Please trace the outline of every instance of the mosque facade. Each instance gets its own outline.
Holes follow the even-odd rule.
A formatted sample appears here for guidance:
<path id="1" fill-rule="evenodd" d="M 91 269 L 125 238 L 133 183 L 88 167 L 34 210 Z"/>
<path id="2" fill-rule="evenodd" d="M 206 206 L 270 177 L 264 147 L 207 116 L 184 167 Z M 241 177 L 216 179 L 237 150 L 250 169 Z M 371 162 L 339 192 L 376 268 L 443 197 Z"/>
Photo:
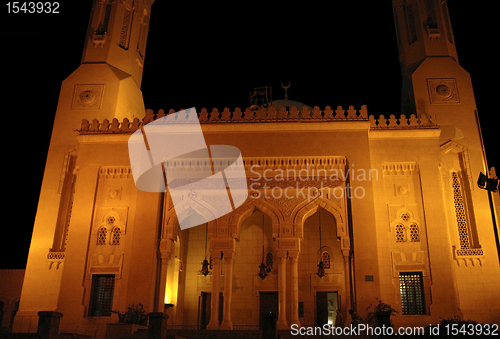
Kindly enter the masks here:
<path id="1" fill-rule="evenodd" d="M 170 192 L 144 192 L 137 188 L 127 145 L 132 134 L 169 115 L 185 120 L 189 111 L 146 111 L 140 89 L 152 0 L 95 1 L 93 7 L 81 65 L 62 83 L 19 306 L 12 325 L 13 332 L 36 332 L 39 311 L 61 312 L 59 331 L 104 338 L 108 323 L 118 322 L 118 312 L 124 312 L 129 305 L 140 305 L 147 312 L 165 312 L 170 330 L 289 330 L 294 326 L 316 326 L 326 324 L 350 324 L 350 309 L 365 320 L 381 300 L 398 312 L 391 318 L 395 326 L 427 326 L 455 316 L 484 323 L 497 323 L 500 319 L 500 271 L 496 236 L 487 192 L 476 185 L 479 172 L 488 173 L 470 76 L 459 64 L 445 0 L 414 1 L 392 0 L 403 79 L 403 110 L 400 116 L 373 117 L 366 107 L 312 107 L 287 98 L 258 104 L 245 109 L 199 109 L 197 115 L 206 145 L 232 145 L 242 153 L 239 165 L 246 175 L 246 199 L 223 215 L 215 215 L 222 203 L 218 197 L 187 193 L 174 203 Z M 176 163 L 181 171 L 193 171 L 188 160 Z M 176 213 L 177 204 L 190 204 L 183 214 Z M 186 220 L 197 227 L 180 228 Z"/>

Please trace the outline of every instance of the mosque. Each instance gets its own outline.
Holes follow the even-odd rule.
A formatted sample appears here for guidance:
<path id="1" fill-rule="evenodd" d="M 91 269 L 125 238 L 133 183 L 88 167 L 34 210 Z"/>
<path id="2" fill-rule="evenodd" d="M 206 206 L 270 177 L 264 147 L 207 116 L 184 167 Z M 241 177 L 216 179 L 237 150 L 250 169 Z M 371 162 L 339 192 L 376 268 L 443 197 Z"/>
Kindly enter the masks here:
<path id="1" fill-rule="evenodd" d="M 271 100 L 266 88 L 256 88 L 248 108 L 199 110 L 195 113 L 207 145 L 232 145 L 242 154 L 237 163 L 245 178 L 244 197 L 222 214 L 223 198 L 193 191 L 174 199 L 168 187 L 162 192 L 139 190 L 128 148 L 130 137 L 168 116 L 183 119 L 194 111 L 154 111 L 146 109 L 140 89 L 153 0 L 95 0 L 93 6 L 81 64 L 62 84 L 18 310 L 12 322 L 12 333 L 36 333 L 41 310 L 58 316 L 59 331 L 97 338 L 109 337 L 109 328 L 131 304 L 147 313 L 164 313 L 169 333 L 199 333 L 205 331 L 260 333 L 265 337 L 303 326 L 350 324 L 353 312 L 365 320 L 381 300 L 397 312 L 390 318 L 395 327 L 427 326 L 455 316 L 489 324 L 500 322 L 500 275 L 497 227 L 489 207 L 496 203 L 476 183 L 479 173 L 494 175 L 488 171 L 470 76 L 459 64 L 446 1 L 392 0 L 403 81 L 403 110 L 399 116 L 371 116 L 367 107 L 320 107 L 287 99 Z M 179 172 L 193 173 L 190 161 L 177 161 Z M 212 153 L 214 163 L 222 160 Z"/>

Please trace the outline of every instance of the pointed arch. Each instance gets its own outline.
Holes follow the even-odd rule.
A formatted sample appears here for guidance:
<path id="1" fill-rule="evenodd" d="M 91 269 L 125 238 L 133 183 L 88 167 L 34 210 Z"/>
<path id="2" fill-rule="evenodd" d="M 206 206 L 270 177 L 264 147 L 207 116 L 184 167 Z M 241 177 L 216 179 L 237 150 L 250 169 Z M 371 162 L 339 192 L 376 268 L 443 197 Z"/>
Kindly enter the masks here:
<path id="1" fill-rule="evenodd" d="M 245 218 L 252 214 L 255 208 L 270 218 L 272 222 L 272 237 L 276 238 L 278 235 L 280 225 L 283 220 L 283 216 L 279 210 L 273 205 L 267 202 L 260 199 L 250 199 L 250 202 L 239 208 L 231 214 L 229 221 L 229 231 L 232 238 L 239 239 L 240 233 L 240 228 L 242 223 Z"/>
<path id="2" fill-rule="evenodd" d="M 207 221 L 216 219 L 220 212 L 215 208 L 208 203 L 196 197 L 189 197 L 176 204 L 175 208 L 178 214 L 184 214 L 185 210 L 187 212 L 190 208 L 196 212 L 201 216 Z M 183 215 L 179 216 L 176 217 L 180 217 L 180 221 L 178 218 L 178 222 L 180 223 L 187 217 Z"/>
<path id="3" fill-rule="evenodd" d="M 317 211 L 320 206 L 327 211 L 332 214 L 336 222 L 337 232 L 337 236 L 339 237 L 348 235 L 347 230 L 346 223 L 343 211 L 339 209 L 339 207 L 330 201 L 320 197 L 308 203 L 306 202 L 302 205 L 297 208 L 293 216 L 294 232 L 298 237 L 303 238 L 303 226 L 306 219 Z"/>

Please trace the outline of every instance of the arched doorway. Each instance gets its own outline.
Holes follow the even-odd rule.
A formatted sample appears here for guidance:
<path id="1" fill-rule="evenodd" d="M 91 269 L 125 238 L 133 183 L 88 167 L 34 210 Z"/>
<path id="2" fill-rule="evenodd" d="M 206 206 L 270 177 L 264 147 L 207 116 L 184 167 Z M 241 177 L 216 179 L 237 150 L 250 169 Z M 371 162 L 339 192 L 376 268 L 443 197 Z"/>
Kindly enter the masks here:
<path id="1" fill-rule="evenodd" d="M 305 324 L 314 324 L 319 326 L 330 323 L 335 324 L 337 309 L 345 314 L 346 310 L 345 277 L 345 268 L 340 239 L 341 235 L 337 234 L 337 218 L 327 210 L 318 206 L 315 212 L 308 216 L 303 222 L 303 237 L 301 245 L 301 253 L 299 259 L 299 277 L 308 275 L 309 279 L 299 279 L 299 299 L 304 300 L 304 318 L 300 320 Z M 324 277 L 318 276 L 318 266 L 321 261 L 324 271 Z"/>

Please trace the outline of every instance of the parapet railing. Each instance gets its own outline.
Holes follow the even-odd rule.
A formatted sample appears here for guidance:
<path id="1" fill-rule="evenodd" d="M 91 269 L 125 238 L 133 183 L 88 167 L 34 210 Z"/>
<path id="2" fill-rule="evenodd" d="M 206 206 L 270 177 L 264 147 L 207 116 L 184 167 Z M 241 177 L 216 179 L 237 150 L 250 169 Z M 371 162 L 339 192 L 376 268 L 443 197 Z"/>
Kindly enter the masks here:
<path id="1" fill-rule="evenodd" d="M 408 119 L 405 114 L 401 114 L 399 119 L 396 119 L 395 115 L 390 115 L 390 118 L 388 120 L 384 115 L 380 115 L 378 120 L 372 115 L 369 116 L 370 125 L 370 129 L 374 130 L 383 129 L 404 129 L 427 128 L 437 128 L 435 116 L 432 115 L 428 117 L 427 115 L 423 114 L 418 119 L 415 114 L 411 114 Z"/>
<path id="2" fill-rule="evenodd" d="M 323 122 L 346 121 L 370 121 L 370 129 L 404 129 L 427 128 L 437 128 L 434 117 L 428 117 L 424 114 L 418 119 L 413 113 L 408 119 L 403 113 L 398 120 L 392 114 L 388 120 L 381 114 L 377 120 L 374 116 L 368 116 L 366 105 L 357 110 L 351 105 L 346 111 L 339 105 L 334 112 L 329 105 L 322 111 L 317 105 L 310 111 L 306 106 L 299 110 L 295 107 L 291 107 L 288 111 L 285 106 L 278 110 L 273 107 L 267 109 L 251 110 L 247 108 L 244 112 L 238 107 L 231 112 L 227 107 L 220 113 L 216 107 L 209 113 L 204 107 L 198 114 L 198 119 L 201 124 L 222 123 L 255 123 L 278 122 Z M 166 115 L 164 110 L 160 110 L 156 113 L 152 110 L 148 109 L 143 120 L 135 118 L 131 121 L 125 117 L 121 122 L 115 118 L 111 121 L 105 119 L 101 122 L 95 119 L 91 122 L 87 119 L 83 119 L 81 127 L 78 131 L 82 134 L 119 133 L 132 133 L 144 125 Z M 175 114 L 177 122 L 192 122 L 184 110 L 176 111 L 171 108 L 167 114 Z"/>

